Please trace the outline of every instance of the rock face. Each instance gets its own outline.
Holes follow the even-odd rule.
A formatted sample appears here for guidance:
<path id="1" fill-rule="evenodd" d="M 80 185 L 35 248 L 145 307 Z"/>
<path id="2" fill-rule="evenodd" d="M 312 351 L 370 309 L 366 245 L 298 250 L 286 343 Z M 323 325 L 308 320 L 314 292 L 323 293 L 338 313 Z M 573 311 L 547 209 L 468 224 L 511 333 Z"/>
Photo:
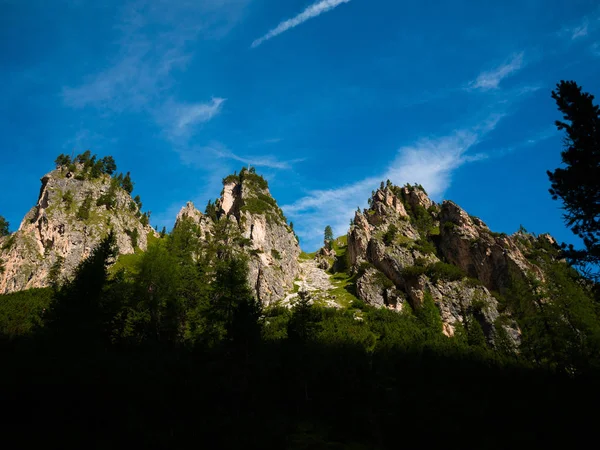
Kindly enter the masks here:
<path id="1" fill-rule="evenodd" d="M 224 187 L 220 198 L 216 203 L 217 210 L 215 220 L 220 221 L 229 220 L 240 235 L 244 245 L 238 248 L 249 256 L 249 284 L 263 304 L 268 305 L 283 299 L 287 291 L 293 288 L 293 283 L 300 273 L 298 258 L 300 250 L 296 237 L 269 191 L 267 182 L 261 177 L 244 169 L 239 175 L 233 175 L 224 179 Z M 189 202 L 179 213 L 178 222 L 185 217 L 192 219 L 207 236 L 214 232 L 214 221 L 194 208 Z"/>
<path id="2" fill-rule="evenodd" d="M 363 274 L 357 279 L 356 286 L 356 291 L 359 298 L 371 305 L 377 307 L 386 307 L 401 312 L 407 297 L 393 285 L 383 273 L 373 268 L 367 268 Z"/>
<path id="3" fill-rule="evenodd" d="M 441 230 L 440 249 L 445 258 L 450 262 L 458 266 L 471 276 L 478 279 L 491 290 L 502 291 L 509 287 L 514 276 L 524 279 L 531 275 L 543 282 L 543 273 L 541 269 L 527 260 L 522 251 L 522 242 L 513 237 L 492 234 L 489 229 L 480 219 L 470 216 L 453 202 L 447 201 L 442 204 L 440 215 Z"/>
<path id="4" fill-rule="evenodd" d="M 369 202 L 371 208 L 356 213 L 348 235 L 348 257 L 357 278 L 356 285 L 358 297 L 373 306 L 400 309 L 405 301 L 415 308 L 420 308 L 427 292 L 438 307 L 446 336 L 454 335 L 456 325 L 466 323 L 467 317 L 474 317 L 480 324 L 489 342 L 493 343 L 498 326 L 503 328 L 516 345 L 520 338 L 520 333 L 513 319 L 498 312 L 498 301 L 491 292 L 504 292 L 516 278 L 526 281 L 533 278 L 543 281 L 543 270 L 527 258 L 528 250 L 540 244 L 555 245 L 554 239 L 546 235 L 535 237 L 522 232 L 509 236 L 493 233 L 480 219 L 470 216 L 455 204 L 447 200 L 440 205 L 434 203 L 420 186 L 408 186 L 401 188 L 389 184 L 375 192 Z"/>
<path id="5" fill-rule="evenodd" d="M 50 286 L 50 273 L 59 278 L 69 277 L 77 266 L 88 256 L 93 249 L 113 229 L 120 254 L 134 253 L 135 248 L 146 249 L 148 236 L 156 234 L 152 228 L 142 223 L 138 206 L 127 192 L 119 187 L 111 187 L 111 177 L 105 174 L 93 179 L 84 179 L 75 172 L 68 172 L 66 168 L 51 171 L 41 179 L 42 185 L 37 203 L 24 217 L 17 232 L 1 241 L 0 257 L 4 262 L 4 272 L 0 274 L 0 293 L 8 293 L 26 289 Z M 98 200 L 102 197 L 106 199 L 109 194 L 113 204 L 98 206 Z"/>
<path id="6" fill-rule="evenodd" d="M 175 227 L 180 226 L 183 221 L 189 220 L 198 226 L 199 237 L 202 239 L 206 239 L 214 233 L 214 222 L 207 216 L 201 213 L 190 200 L 179 212 L 176 219 Z"/>

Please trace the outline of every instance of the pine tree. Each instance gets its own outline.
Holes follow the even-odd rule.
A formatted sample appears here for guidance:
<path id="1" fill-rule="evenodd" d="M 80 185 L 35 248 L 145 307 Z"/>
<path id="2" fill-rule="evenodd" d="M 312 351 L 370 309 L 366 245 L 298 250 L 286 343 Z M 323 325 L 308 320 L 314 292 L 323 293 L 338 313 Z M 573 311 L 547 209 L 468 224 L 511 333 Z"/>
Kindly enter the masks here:
<path id="1" fill-rule="evenodd" d="M 470 314 L 465 317 L 465 325 L 467 341 L 469 345 L 477 347 L 486 347 L 486 339 L 482 328 L 480 324 L 472 314 Z"/>
<path id="2" fill-rule="evenodd" d="M 94 249 L 89 257 L 81 263 L 77 269 L 73 280 L 65 285 L 57 294 L 49 310 L 46 320 L 47 329 L 52 335 L 71 345 L 88 345 L 105 342 L 110 334 L 110 326 L 113 316 L 113 311 L 103 302 L 103 290 L 108 278 L 108 267 L 117 254 L 115 235 L 111 231 L 107 237 Z"/>
<path id="3" fill-rule="evenodd" d="M 55 159 L 55 164 L 57 168 L 60 168 L 64 166 L 69 166 L 71 163 L 71 159 L 68 155 L 62 154 L 61 154 Z"/>
<path id="4" fill-rule="evenodd" d="M 325 228 L 324 235 L 324 242 L 326 245 L 328 241 L 329 242 L 333 241 L 334 238 L 333 233 L 331 226 L 327 225 Z"/>
<path id="5" fill-rule="evenodd" d="M 105 173 L 109 175 L 111 175 L 116 171 L 117 167 L 116 163 L 113 157 L 111 156 L 107 156 L 101 159 L 103 173 Z"/>
<path id="6" fill-rule="evenodd" d="M 131 179 L 129 171 L 122 180 L 122 187 L 127 193 L 131 194 L 134 188 L 134 184 Z"/>
<path id="7" fill-rule="evenodd" d="M 136 195 L 133 199 L 139 210 L 141 211 L 143 205 L 141 199 L 139 195 Z"/>
<path id="8" fill-rule="evenodd" d="M 182 274 L 182 263 L 163 245 L 151 245 L 138 265 L 138 273 L 135 278 L 136 294 L 138 303 L 132 316 L 132 320 L 141 339 L 166 344 L 175 344 L 182 338 L 185 313 L 185 298 L 181 294 L 183 281 Z"/>
<path id="9" fill-rule="evenodd" d="M 0 216 L 0 237 L 8 236 L 10 234 L 9 229 L 9 222 L 2 216 Z"/>
<path id="10" fill-rule="evenodd" d="M 423 303 L 415 312 L 418 318 L 428 330 L 432 331 L 435 334 L 440 334 L 443 329 L 443 325 L 438 308 L 437 307 L 430 292 L 426 291 L 424 294 Z"/>
<path id="11" fill-rule="evenodd" d="M 565 255 L 574 263 L 586 267 L 589 275 L 596 278 L 600 277 L 597 266 L 600 261 L 600 108 L 592 102 L 595 96 L 582 92 L 582 88 L 572 81 L 561 81 L 552 95 L 565 121 L 556 121 L 557 130 L 565 130 L 564 149 L 561 155 L 563 164 L 567 167 L 547 172 L 551 185 L 550 193 L 554 200 L 562 199 L 565 212 L 563 216 L 568 227 L 584 241 L 585 249 L 575 250 L 572 245 L 565 251 Z"/>
<path id="12" fill-rule="evenodd" d="M 299 298 L 298 303 L 294 306 L 292 316 L 289 321 L 287 327 L 288 338 L 295 343 L 306 343 L 314 340 L 321 328 L 319 313 L 311 303 L 310 295 L 305 291 L 298 292 Z"/>

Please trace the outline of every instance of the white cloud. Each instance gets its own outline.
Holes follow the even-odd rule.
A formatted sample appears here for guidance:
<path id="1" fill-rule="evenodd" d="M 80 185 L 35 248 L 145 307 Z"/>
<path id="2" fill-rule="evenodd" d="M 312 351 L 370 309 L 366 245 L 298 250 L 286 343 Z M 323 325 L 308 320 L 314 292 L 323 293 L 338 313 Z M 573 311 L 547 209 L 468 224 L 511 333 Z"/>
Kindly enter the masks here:
<path id="1" fill-rule="evenodd" d="M 117 52 L 107 60 L 104 67 L 87 75 L 81 84 L 63 87 L 62 95 L 64 103 L 74 108 L 92 107 L 105 111 L 132 111 L 161 109 L 164 98 L 169 98 L 168 92 L 173 85 L 177 71 L 184 69 L 194 55 L 194 43 L 200 35 L 204 38 L 219 38 L 226 34 L 240 19 L 244 9 L 251 0 L 207 0 L 191 2 L 173 2 L 165 0 L 133 0 L 123 6 L 114 29 L 118 30 Z"/>
<path id="2" fill-rule="evenodd" d="M 523 67 L 524 63 L 523 64 L 524 53 L 522 52 L 511 57 L 509 61 L 491 70 L 483 72 L 473 81 L 469 85 L 469 89 L 476 89 L 484 91 L 497 89 L 502 80 L 518 71 Z"/>
<path id="3" fill-rule="evenodd" d="M 213 98 L 210 102 L 206 103 L 184 104 L 172 104 L 170 108 L 171 112 L 170 116 L 172 136 L 179 137 L 185 136 L 189 134 L 193 126 L 207 122 L 221 112 L 222 106 L 226 99 L 220 98 Z"/>
<path id="4" fill-rule="evenodd" d="M 282 161 L 273 156 L 269 155 L 242 157 L 230 152 L 225 152 L 218 155 L 219 157 L 226 158 L 241 162 L 248 165 L 258 167 L 264 167 L 284 170 L 292 168 L 292 164 L 301 162 L 305 159 L 297 159 L 286 161 Z"/>
<path id="5" fill-rule="evenodd" d="M 210 145 L 196 149 L 181 151 L 183 161 L 189 164 L 194 164 L 209 157 L 214 158 L 226 159 L 241 162 L 245 165 L 250 165 L 256 167 L 263 167 L 267 168 L 285 170 L 293 168 L 293 164 L 303 161 L 305 159 L 280 160 L 272 155 L 263 155 L 241 156 L 234 153 L 220 142 L 212 142 Z"/>
<path id="6" fill-rule="evenodd" d="M 584 23 L 570 30 L 571 38 L 573 40 L 583 37 L 588 35 L 588 28 L 589 24 L 586 19 Z"/>
<path id="7" fill-rule="evenodd" d="M 282 22 L 275 28 L 269 31 L 267 34 L 256 40 L 252 43 L 251 48 L 256 48 L 264 42 L 283 33 L 288 30 L 297 26 L 307 21 L 335 8 L 343 3 L 347 3 L 351 0 L 321 0 L 307 7 L 303 12 L 292 18 Z"/>
<path id="8" fill-rule="evenodd" d="M 487 133 L 495 128 L 502 115 L 495 115 L 475 128 L 456 131 L 448 136 L 423 139 L 414 144 L 400 148 L 387 170 L 377 176 L 367 178 L 337 189 L 311 191 L 304 197 L 292 204 L 283 206 L 284 213 L 296 222 L 296 228 L 304 248 L 314 249 L 321 245 L 323 231 L 326 225 L 331 225 L 336 236 L 346 233 L 357 206 L 364 207 L 372 191 L 379 186 L 380 181 L 390 179 L 395 185 L 403 185 L 407 183 L 420 183 L 432 197 L 439 200 L 451 183 L 453 172 L 464 164 L 486 158 L 484 154 L 470 155 L 466 154 Z"/>

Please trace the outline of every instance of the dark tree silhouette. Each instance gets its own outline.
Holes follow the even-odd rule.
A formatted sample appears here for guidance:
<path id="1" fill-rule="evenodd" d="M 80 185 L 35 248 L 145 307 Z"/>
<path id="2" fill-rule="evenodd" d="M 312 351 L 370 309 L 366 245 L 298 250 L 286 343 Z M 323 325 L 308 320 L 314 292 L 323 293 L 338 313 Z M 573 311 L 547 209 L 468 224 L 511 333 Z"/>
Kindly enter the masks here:
<path id="1" fill-rule="evenodd" d="M 9 222 L 2 216 L 0 216 L 0 237 L 2 237 L 6 236 L 10 234 L 9 229 Z"/>
<path id="2" fill-rule="evenodd" d="M 552 97 L 556 102 L 564 121 L 556 121 L 556 125 L 559 130 L 565 130 L 564 149 L 561 154 L 563 163 L 566 167 L 547 172 L 551 183 L 550 192 L 554 200 L 562 199 L 565 211 L 564 218 L 568 227 L 584 241 L 585 249 L 575 250 L 572 245 L 564 253 L 570 261 L 580 266 L 591 276 L 595 278 L 600 277 L 597 265 L 600 260 L 600 110 L 593 102 L 595 96 L 582 92 L 582 88 L 572 81 L 561 81 L 552 93 Z"/>
<path id="3" fill-rule="evenodd" d="M 117 254 L 115 234 L 111 231 L 107 237 L 96 247 L 88 258 L 78 267 L 74 279 L 63 287 L 57 294 L 50 308 L 46 324 L 51 336 L 59 338 L 64 344 L 81 345 L 91 345 L 106 342 L 110 333 L 109 329 L 113 314 L 111 308 L 103 300 L 103 290 L 108 278 L 108 266 Z"/>
<path id="4" fill-rule="evenodd" d="M 129 171 L 122 180 L 122 187 L 127 193 L 131 194 L 134 188 L 134 184 L 131 179 Z"/>

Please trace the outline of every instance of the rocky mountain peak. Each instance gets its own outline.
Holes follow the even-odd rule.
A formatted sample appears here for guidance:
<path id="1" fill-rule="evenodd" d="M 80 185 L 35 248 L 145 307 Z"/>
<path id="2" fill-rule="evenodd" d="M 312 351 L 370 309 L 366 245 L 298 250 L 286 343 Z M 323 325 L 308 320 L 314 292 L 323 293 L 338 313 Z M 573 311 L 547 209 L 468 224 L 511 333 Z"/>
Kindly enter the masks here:
<path id="1" fill-rule="evenodd" d="M 300 270 L 298 259 L 300 252 L 298 241 L 277 203 L 270 193 L 267 181 L 253 170 L 244 168 L 238 173 L 230 175 L 223 179 L 223 188 L 220 198 L 213 204 L 209 203 L 209 209 L 215 208 L 212 218 L 202 214 L 189 202 L 180 212 L 177 219 L 189 218 L 201 226 L 205 233 L 211 234 L 213 230 L 211 222 L 215 221 L 228 220 L 234 223 L 244 242 L 244 246 L 238 249 L 249 256 L 249 284 L 255 292 L 257 297 L 266 305 L 284 298 L 287 290 L 292 288 L 294 279 L 298 276 Z"/>
<path id="2" fill-rule="evenodd" d="M 474 318 L 479 322 L 489 341 L 493 342 L 500 327 L 517 343 L 520 332 L 510 317 L 500 318 L 497 299 L 492 292 L 504 292 L 517 279 L 527 283 L 534 279 L 543 281 L 544 273 L 533 256 L 557 245 L 549 235 L 534 236 L 522 231 L 510 236 L 500 233 L 493 233 L 482 220 L 469 214 L 453 202 L 445 201 L 440 205 L 433 202 L 419 185 L 399 187 L 388 183 L 375 191 L 369 201 L 369 208 L 356 213 L 348 234 L 348 258 L 356 277 L 356 290 L 359 297 L 369 304 L 401 310 L 406 303 L 414 309 L 420 307 L 428 295 L 434 301 L 442 318 L 444 333 L 450 336 L 454 334 L 457 325 Z"/>
<path id="3" fill-rule="evenodd" d="M 130 194 L 133 184 L 128 175 L 111 176 L 116 167 L 111 157 L 98 160 L 87 152 L 73 161 L 57 160 L 57 168 L 41 178 L 41 188 L 36 205 L 25 215 L 18 230 L 3 241 L 0 251 L 0 257 L 4 262 L 5 271 L 0 275 L 0 293 L 7 293 L 30 288 L 48 286 L 54 281 L 69 277 L 77 266 L 110 231 L 114 231 L 120 254 L 133 253 L 137 247 L 145 251 L 148 235 L 156 233 L 148 224 L 148 216 L 140 211 L 141 203 L 138 196 L 134 202 Z"/>

